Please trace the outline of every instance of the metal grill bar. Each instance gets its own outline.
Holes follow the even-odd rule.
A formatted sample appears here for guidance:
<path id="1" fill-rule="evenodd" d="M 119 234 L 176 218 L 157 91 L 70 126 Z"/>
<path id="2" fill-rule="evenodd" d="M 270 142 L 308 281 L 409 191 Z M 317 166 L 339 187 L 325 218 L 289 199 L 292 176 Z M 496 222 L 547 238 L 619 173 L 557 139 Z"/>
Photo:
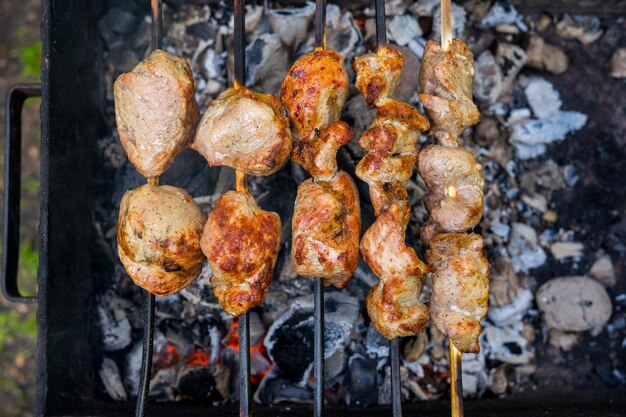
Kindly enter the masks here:
<path id="1" fill-rule="evenodd" d="M 250 417 L 250 349 L 249 336 L 250 332 L 249 321 L 249 313 L 247 312 L 240 316 L 238 325 L 239 347 L 240 373 L 240 417 Z"/>
<path id="2" fill-rule="evenodd" d="M 154 334 L 155 310 L 155 296 L 147 291 L 143 291 L 144 301 L 143 310 L 144 334 L 142 360 L 140 377 L 135 414 L 136 417 L 144 417 L 146 414 L 146 410 L 150 388 L 150 380 L 152 365 L 153 344 Z"/>
<path id="3" fill-rule="evenodd" d="M 326 0 L 316 0 L 315 35 L 315 47 L 317 48 L 326 49 Z"/>
<path id="4" fill-rule="evenodd" d="M 160 49 L 162 48 L 162 0 L 151 0 L 152 19 L 151 40 L 151 50 Z"/>
<path id="5" fill-rule="evenodd" d="M 239 317 L 238 328 L 240 379 L 240 389 L 239 393 L 240 409 L 240 417 L 248 417 L 251 415 L 250 408 L 251 390 L 250 383 L 250 340 L 249 313 L 247 312 Z M 246 85 L 245 54 L 245 0 L 234 0 L 234 84 L 235 88 L 243 87 Z M 247 177 L 243 172 L 236 171 L 236 187 L 237 191 L 242 192 L 247 191 Z"/>
<path id="6" fill-rule="evenodd" d="M 314 326 L 314 417 L 322 417 L 324 414 L 324 287 L 323 279 L 319 278 L 314 280 L 314 313 L 315 317 Z"/>
<path id="7" fill-rule="evenodd" d="M 402 417 L 402 404 L 401 386 L 400 365 L 399 342 L 399 338 L 395 338 L 390 341 L 390 351 L 391 373 L 391 385 L 392 407 L 392 413 L 393 417 Z"/>
<path id="8" fill-rule="evenodd" d="M 375 0 L 376 24 L 376 33 L 377 45 L 379 46 L 383 45 L 387 43 L 386 30 L 385 0 Z"/>
<path id="9" fill-rule="evenodd" d="M 150 381 L 152 366 L 155 314 L 155 295 L 143 290 L 143 320 L 144 324 L 143 335 L 143 343 L 142 360 L 135 413 L 135 417 L 145 417 L 146 411 L 150 389 Z M 151 50 L 162 49 L 162 0 L 151 0 L 151 6 L 152 23 L 151 34 Z M 158 185 L 158 177 L 148 179 L 148 184 Z"/>
<path id="10" fill-rule="evenodd" d="M 235 87 L 246 85 L 245 56 L 245 0 L 234 0 L 234 73 Z"/>

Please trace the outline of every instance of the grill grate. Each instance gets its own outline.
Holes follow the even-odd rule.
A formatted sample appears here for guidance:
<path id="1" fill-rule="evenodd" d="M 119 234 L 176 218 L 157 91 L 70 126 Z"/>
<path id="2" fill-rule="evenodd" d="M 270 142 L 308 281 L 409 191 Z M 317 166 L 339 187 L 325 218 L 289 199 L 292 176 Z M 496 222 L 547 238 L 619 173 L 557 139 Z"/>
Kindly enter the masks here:
<path id="1" fill-rule="evenodd" d="M 316 279 L 314 285 L 314 396 L 313 413 L 315 417 L 324 417 L 324 287 L 322 279 Z M 144 324 L 142 361 L 135 416 L 144 417 L 146 413 L 150 384 L 154 334 L 155 308 L 155 296 L 145 290 L 144 295 L 143 318 Z M 240 372 L 239 417 L 247 417 L 251 416 L 250 403 L 251 396 L 250 387 L 250 335 L 249 312 L 239 317 L 238 329 Z M 234 75 L 235 85 L 245 86 L 245 0 L 234 0 Z M 401 405 L 399 343 L 399 339 L 393 339 L 390 343 L 392 402 L 393 417 L 402 417 Z M 315 47 L 323 50 L 326 46 L 326 0 L 316 0 L 315 29 Z M 162 48 L 162 0 L 151 0 L 152 17 L 151 50 Z M 375 0 L 377 40 L 379 45 L 386 43 L 385 0 Z M 241 178 L 241 184 L 245 184 L 245 178 Z M 238 188 L 240 183 L 238 174 Z"/>

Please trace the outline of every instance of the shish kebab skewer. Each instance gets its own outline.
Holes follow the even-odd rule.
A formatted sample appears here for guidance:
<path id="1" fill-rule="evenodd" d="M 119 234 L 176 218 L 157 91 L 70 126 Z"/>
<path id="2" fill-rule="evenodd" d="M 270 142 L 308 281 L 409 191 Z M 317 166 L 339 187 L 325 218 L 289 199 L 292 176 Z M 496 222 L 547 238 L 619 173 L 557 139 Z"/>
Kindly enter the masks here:
<path id="1" fill-rule="evenodd" d="M 274 95 L 256 93 L 245 87 L 245 53 L 244 0 L 235 0 L 235 77 L 234 86 L 226 90 L 209 104 L 201 120 L 191 147 L 206 158 L 210 166 L 227 166 L 236 170 L 236 191 L 229 191 L 220 197 L 208 218 L 201 241 L 202 249 L 207 257 L 213 274 L 214 294 L 225 311 L 235 317 L 239 317 L 261 302 L 270 285 L 280 243 L 281 220 L 277 214 L 260 208 L 249 191 L 247 185 L 247 175 L 265 176 L 275 173 L 283 166 L 291 150 L 292 140 L 289 124 L 279 100 Z"/>
<path id="2" fill-rule="evenodd" d="M 136 417 L 145 416 L 150 386 L 155 309 L 155 295 L 165 295 L 179 290 L 190 284 L 199 275 L 204 258 L 198 242 L 206 217 L 185 190 L 168 186 L 158 186 L 158 177 L 189 143 L 199 117 L 199 110 L 194 98 L 194 83 L 189 64 L 186 60 L 162 51 L 162 17 L 161 0 L 151 0 L 152 18 L 151 54 L 130 73 L 122 74 L 116 81 L 114 87 L 116 122 L 122 144 L 130 160 L 139 172 L 148 178 L 148 184 L 126 193 L 121 202 L 118 223 L 118 254 L 131 279 L 144 290 L 144 340 L 139 387 L 135 412 Z"/>
<path id="3" fill-rule="evenodd" d="M 433 287 L 430 304 L 430 313 L 433 322 L 442 333 L 449 337 L 450 355 L 452 416 L 463 417 L 461 367 L 461 353 L 479 353 L 478 338 L 481 332 L 480 321 L 487 313 L 489 289 L 489 265 L 483 253 L 483 241 L 481 236 L 473 233 L 466 233 L 478 224 L 483 214 L 483 192 L 484 180 L 481 167 L 470 152 L 458 146 L 457 139 L 464 130 L 479 121 L 479 112 L 472 100 L 472 86 L 474 74 L 474 61 L 470 50 L 461 40 L 452 38 L 451 5 L 449 0 L 441 0 L 441 45 L 431 40 L 427 42 L 422 59 L 420 74 L 420 98 L 432 122 L 431 132 L 439 144 L 427 146 L 419 153 L 418 170 L 430 192 L 425 198 L 425 206 L 431 217 L 422 229 L 421 238 L 428 247 L 426 261 L 432 269 Z"/>
<path id="4" fill-rule="evenodd" d="M 287 110 L 295 132 L 295 139 L 291 157 L 313 176 L 298 186 L 292 225 L 292 258 L 295 270 L 299 275 L 316 279 L 314 286 L 314 307 L 315 317 L 314 340 L 314 416 L 319 417 L 324 414 L 324 392 L 323 388 L 324 372 L 324 285 L 332 285 L 344 289 L 358 266 L 360 227 L 360 212 L 359 199 L 355 183 L 346 172 L 338 170 L 336 156 L 338 149 L 352 139 L 353 134 L 348 125 L 339 119 L 348 94 L 348 77 L 340 53 L 326 49 L 325 18 L 325 0 L 316 0 L 316 27 L 315 50 L 298 59 L 290 69 L 281 86 L 281 99 Z"/>
<path id="5" fill-rule="evenodd" d="M 406 184 L 413 174 L 418 152 L 416 143 L 421 133 L 429 129 L 429 121 L 410 105 L 391 98 L 399 84 L 404 62 L 403 55 L 383 42 L 384 37 L 379 33 L 376 52 L 367 54 L 355 59 L 353 65 L 356 75 L 356 85 L 370 107 L 376 107 L 377 111 L 371 127 L 359 139 L 358 144 L 367 153 L 356 166 L 356 175 L 369 185 L 371 200 L 377 217 L 371 227 L 364 233 L 360 247 L 363 257 L 380 280 L 371 290 L 367 298 L 367 310 L 374 326 L 383 336 L 389 339 L 421 333 L 428 319 L 428 309 L 419 299 L 425 274 L 429 269 L 418 257 L 414 249 L 405 244 L 405 232 L 409 221 L 411 208 L 407 198 Z M 377 20 L 383 18 L 377 9 Z"/>

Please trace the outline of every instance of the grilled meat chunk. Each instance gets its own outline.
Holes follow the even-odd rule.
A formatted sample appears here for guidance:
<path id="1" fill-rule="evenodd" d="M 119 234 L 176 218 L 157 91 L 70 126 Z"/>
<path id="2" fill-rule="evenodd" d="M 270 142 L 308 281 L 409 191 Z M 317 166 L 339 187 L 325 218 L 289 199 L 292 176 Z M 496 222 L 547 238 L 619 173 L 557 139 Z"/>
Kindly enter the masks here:
<path id="1" fill-rule="evenodd" d="M 291 151 L 292 139 L 288 120 L 278 99 L 273 95 L 256 93 L 244 87 L 227 89 L 217 98 L 210 103 L 200 122 L 192 147 L 206 158 L 210 166 L 227 166 L 250 175 L 263 176 L 273 174 L 282 167 Z"/>
<path id="2" fill-rule="evenodd" d="M 431 240 L 429 248 L 426 253 L 426 259 L 429 265 L 435 269 L 432 275 L 433 284 L 430 307 L 430 312 L 433 322 L 442 333 L 449 337 L 457 348 L 463 353 L 478 353 L 480 349 L 478 339 L 481 332 L 480 320 L 487 314 L 489 293 L 489 264 L 483 253 L 483 240 L 481 236 L 473 234 L 444 233 Z"/>
<path id="3" fill-rule="evenodd" d="M 429 40 L 425 46 L 420 73 L 420 98 L 432 122 L 431 131 L 440 144 L 446 146 L 457 146 L 457 140 L 460 134 L 468 127 L 478 123 L 480 116 L 478 109 L 472 100 L 472 86 L 475 73 L 473 55 L 465 43 L 455 38 L 446 52 L 437 42 Z"/>
<path id="4" fill-rule="evenodd" d="M 275 213 L 262 210 L 251 195 L 246 192 L 229 191 L 219 199 L 210 214 L 202 235 L 201 246 L 208 259 L 213 274 L 214 294 L 226 312 L 233 316 L 239 316 L 260 303 L 268 289 L 272 278 L 280 243 L 281 222 L 279 216 Z"/>
<path id="5" fill-rule="evenodd" d="M 405 244 L 405 234 L 410 215 L 410 204 L 405 200 L 392 202 L 386 209 L 379 214 L 374 223 L 365 233 L 361 241 L 361 254 L 372 270 L 380 279 L 367 296 L 367 309 L 373 324 L 379 333 L 389 339 L 421 333 L 428 318 L 428 308 L 418 299 L 422 289 L 424 275 L 429 269 L 417 256 L 414 250 Z"/>
<path id="6" fill-rule="evenodd" d="M 131 72 L 120 75 L 114 85 L 115 110 L 117 126 L 121 142 L 131 162 L 141 174 L 148 178 L 156 177 L 166 170 L 177 155 L 190 144 L 199 118 L 199 109 L 194 97 L 194 83 L 192 73 L 187 60 L 160 50 L 154 50 L 146 59 L 138 64 Z"/>
<path id="7" fill-rule="evenodd" d="M 426 147 L 419 153 L 418 170 L 424 180 L 429 192 L 423 200 L 430 217 L 424 226 L 421 235 L 423 242 L 427 243 L 437 234 L 445 232 L 463 232 L 473 228 L 479 223 L 483 213 L 483 195 L 484 179 L 481 165 L 477 163 L 471 152 L 461 148 L 455 148 L 436 145 L 431 145 Z"/>
<path id="8" fill-rule="evenodd" d="M 329 50 L 315 50 L 297 60 L 290 69 L 282 84 L 280 98 L 286 108 L 297 134 L 298 140 L 310 137 L 316 129 L 326 126 L 339 119 L 343 107 L 345 103 L 349 92 L 348 75 L 344 67 L 341 55 L 335 51 Z"/>
<path id="9" fill-rule="evenodd" d="M 299 186 L 295 204 L 292 227 L 293 237 L 292 253 L 294 266 L 297 273 L 305 277 L 325 279 L 325 284 L 343 288 L 347 285 L 358 265 L 360 226 L 360 210 L 358 193 L 351 177 L 345 171 L 338 171 L 330 180 L 307 180 Z"/>
<path id="10" fill-rule="evenodd" d="M 421 132 L 426 131 L 429 127 L 428 121 L 416 109 L 405 103 L 389 99 L 383 101 L 377 109 L 377 113 L 371 128 L 364 133 L 359 140 L 359 144 L 364 151 L 368 152 L 356 166 L 356 175 L 370 186 L 370 197 L 376 215 L 395 199 L 406 199 L 406 193 L 405 184 L 412 177 L 417 157 L 416 143 Z"/>
<path id="11" fill-rule="evenodd" d="M 404 58 L 401 52 L 388 46 L 383 46 L 378 47 L 375 53 L 370 53 L 356 58 L 353 62 L 353 68 L 356 74 L 356 85 L 370 107 L 379 106 L 385 100 L 391 98 L 399 84 L 404 63 Z"/>
<path id="12" fill-rule="evenodd" d="M 294 143 L 291 157 L 293 161 L 299 164 L 308 171 L 311 175 L 317 179 L 329 180 L 337 171 L 336 153 L 340 147 L 350 142 L 353 136 L 353 133 L 346 122 L 340 121 L 336 121 L 328 125 L 314 130 L 313 134 Z"/>
<path id="13" fill-rule="evenodd" d="M 139 286 L 156 295 L 166 295 L 179 291 L 194 281 L 200 273 L 205 258 L 200 247 L 200 239 L 206 218 L 201 210 L 185 190 L 169 186 L 144 185 L 128 192 L 123 196 L 120 207 L 117 241 L 119 257 L 131 279 Z"/>

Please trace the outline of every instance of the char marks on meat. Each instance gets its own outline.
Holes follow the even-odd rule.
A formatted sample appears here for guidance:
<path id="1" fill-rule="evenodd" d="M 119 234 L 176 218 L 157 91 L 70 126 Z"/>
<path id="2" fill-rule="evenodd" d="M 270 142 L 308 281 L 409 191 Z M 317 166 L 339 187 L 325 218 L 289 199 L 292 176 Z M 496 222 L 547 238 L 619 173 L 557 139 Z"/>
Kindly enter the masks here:
<path id="1" fill-rule="evenodd" d="M 276 213 L 262 210 L 251 195 L 246 192 L 229 191 L 219 199 L 210 214 L 202 235 L 201 246 L 208 259 L 213 274 L 214 294 L 226 312 L 234 316 L 239 316 L 260 303 L 265 295 L 271 282 L 280 244 L 281 221 Z"/>
<path id="2" fill-rule="evenodd" d="M 467 128 L 479 122 L 480 112 L 472 100 L 472 92 L 473 80 L 475 72 L 473 55 L 465 43 L 458 39 L 453 39 L 448 50 L 444 51 L 437 42 L 430 40 L 426 44 L 420 70 L 420 98 L 432 123 L 431 131 L 440 144 L 447 146 L 457 146 L 457 140 L 460 134 Z"/>
<path id="3" fill-rule="evenodd" d="M 199 124 L 192 147 L 206 158 L 210 166 L 227 166 L 250 175 L 265 176 L 273 174 L 283 166 L 292 149 L 292 139 L 288 120 L 278 99 L 273 95 L 256 93 L 244 87 L 227 89 L 209 104 Z"/>
<path id="4" fill-rule="evenodd" d="M 439 235 L 432 240 L 426 254 L 426 260 L 433 269 L 433 288 L 430 306 L 430 313 L 434 324 L 448 336 L 460 351 L 468 353 L 478 353 L 480 349 L 478 343 L 478 339 L 481 332 L 480 320 L 487 314 L 489 291 L 489 265 L 483 253 L 483 238 L 476 234 L 454 233 L 445 233 Z"/>
<path id="5" fill-rule="evenodd" d="M 200 247 L 200 239 L 206 218 L 199 207 L 185 190 L 166 185 L 158 186 L 148 184 L 127 192 L 122 198 L 118 223 L 118 254 L 130 277 L 139 286 L 156 295 L 166 295 L 179 291 L 194 281 L 200 273 L 205 258 Z"/>
<path id="6" fill-rule="evenodd" d="M 293 239 L 293 259 L 295 271 L 305 277 L 325 279 L 325 284 L 344 289 L 358 266 L 360 227 L 360 209 L 358 193 L 353 180 L 345 171 L 339 171 L 329 180 L 307 180 L 299 185 L 294 210 L 292 227 Z"/>
<path id="7" fill-rule="evenodd" d="M 360 247 L 363 257 L 380 280 L 371 290 L 367 298 L 367 310 L 374 326 L 387 339 L 421 333 L 428 319 L 428 308 L 420 300 L 424 277 L 429 268 L 417 257 L 416 251 L 405 244 L 405 235 L 411 209 L 407 196 L 406 184 L 413 174 L 418 154 L 416 144 L 421 133 L 429 128 L 428 120 L 410 105 L 391 98 L 399 83 L 404 60 L 400 52 L 387 46 L 379 46 L 376 52 L 355 59 L 353 65 L 357 78 L 356 84 L 370 106 L 377 106 L 377 112 L 371 127 L 359 138 L 359 145 L 367 153 L 356 166 L 356 175 L 369 185 L 370 197 L 377 217 L 372 226 L 364 233 Z"/>

